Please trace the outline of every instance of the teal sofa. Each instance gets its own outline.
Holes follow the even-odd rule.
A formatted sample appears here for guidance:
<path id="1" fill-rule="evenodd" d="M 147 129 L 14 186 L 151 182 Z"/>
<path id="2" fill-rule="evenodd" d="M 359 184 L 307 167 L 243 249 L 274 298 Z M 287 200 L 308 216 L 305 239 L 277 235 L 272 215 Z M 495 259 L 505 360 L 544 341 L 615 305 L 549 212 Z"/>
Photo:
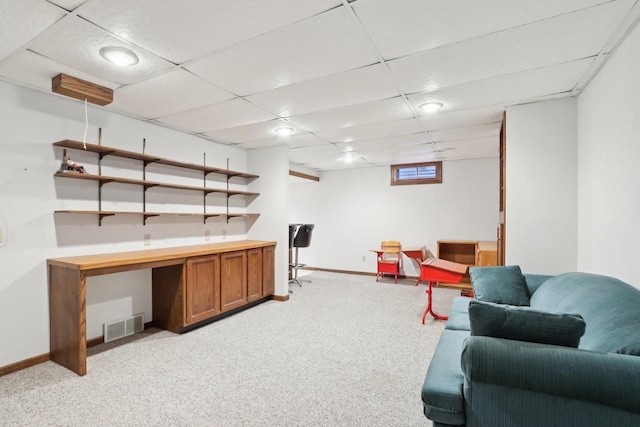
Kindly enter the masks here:
<path id="1" fill-rule="evenodd" d="M 600 427 L 640 427 L 640 290 L 612 277 L 583 273 L 568 273 L 556 276 L 522 274 L 528 306 L 517 310 L 575 314 L 578 321 L 584 321 L 577 348 L 528 341 L 526 325 L 522 328 L 523 338 L 507 339 L 494 336 L 472 334 L 468 307 L 486 303 L 472 303 L 470 298 L 459 297 L 454 300 L 447 323 L 428 368 L 422 390 L 424 414 L 436 426 L 532 427 L 553 426 Z M 492 267 L 497 272 L 508 267 Z"/>

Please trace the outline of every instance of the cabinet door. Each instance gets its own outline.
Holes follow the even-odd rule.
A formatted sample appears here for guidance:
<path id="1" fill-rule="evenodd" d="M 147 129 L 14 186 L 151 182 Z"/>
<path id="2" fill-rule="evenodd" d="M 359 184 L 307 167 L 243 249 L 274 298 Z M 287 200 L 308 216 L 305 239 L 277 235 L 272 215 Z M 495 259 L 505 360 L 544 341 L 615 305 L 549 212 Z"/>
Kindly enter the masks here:
<path id="1" fill-rule="evenodd" d="M 198 258 L 190 259 L 186 261 L 187 270 L 186 291 L 185 324 L 191 324 L 206 319 L 220 313 L 220 255 L 214 255 Z"/>
<path id="2" fill-rule="evenodd" d="M 247 283 L 248 293 L 247 300 L 250 302 L 262 298 L 263 276 L 263 255 L 262 248 L 255 248 L 247 251 L 247 262 L 248 266 L 247 275 Z"/>
<path id="3" fill-rule="evenodd" d="M 245 304 L 247 300 L 247 258 L 246 251 L 236 251 L 221 254 L 221 274 L 220 278 L 221 298 L 221 307 L 222 311 L 230 310 L 241 306 Z"/>
<path id="4" fill-rule="evenodd" d="M 275 291 L 275 246 L 270 246 L 263 248 L 263 296 L 273 295 Z"/>

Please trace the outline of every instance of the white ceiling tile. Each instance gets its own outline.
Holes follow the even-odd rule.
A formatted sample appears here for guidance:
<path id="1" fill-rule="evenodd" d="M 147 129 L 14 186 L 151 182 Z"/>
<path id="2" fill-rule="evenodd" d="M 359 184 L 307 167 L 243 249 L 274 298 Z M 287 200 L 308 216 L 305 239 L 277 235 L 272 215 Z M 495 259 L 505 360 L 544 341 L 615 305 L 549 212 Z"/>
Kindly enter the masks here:
<path id="1" fill-rule="evenodd" d="M 499 137 L 494 136 L 492 137 L 476 138 L 472 139 L 442 143 L 438 143 L 437 145 L 439 149 L 446 150 L 441 154 L 448 159 L 465 159 L 491 157 L 499 157 Z"/>
<path id="2" fill-rule="evenodd" d="M 119 88 L 114 95 L 114 102 L 108 107 L 133 115 L 146 118 L 158 118 L 231 99 L 234 95 L 207 82 L 182 69 L 176 69 L 144 81 Z"/>
<path id="3" fill-rule="evenodd" d="M 501 122 L 496 122 L 494 123 L 448 129 L 429 132 L 429 136 L 436 142 L 461 140 L 493 136 L 498 136 L 501 128 Z"/>
<path id="4" fill-rule="evenodd" d="M 175 63 L 181 63 L 207 54 L 333 8 L 341 4 L 340 0 L 280 0 L 276 2 L 269 0 L 191 0 L 187 3 L 170 0 L 103 0 L 92 3 L 82 10 L 82 16 L 117 35 Z"/>
<path id="5" fill-rule="evenodd" d="M 46 0 L 57 5 L 69 11 L 73 11 L 74 10 L 78 7 L 86 2 L 88 0 Z"/>
<path id="6" fill-rule="evenodd" d="M 401 97 L 371 102 L 319 112 L 289 117 L 289 121 L 311 132 L 317 132 L 325 130 L 333 130 L 338 128 L 376 123 L 382 121 L 398 120 L 407 119 L 413 117 L 411 111 Z"/>
<path id="7" fill-rule="evenodd" d="M 411 95 L 407 98 L 414 104 L 415 108 L 423 103 L 434 101 L 444 103 L 442 113 L 499 104 L 504 106 L 513 104 L 523 100 L 529 100 L 538 97 L 570 91 L 591 62 L 591 57 L 581 60 L 489 79 L 462 84 L 427 93 Z"/>
<path id="8" fill-rule="evenodd" d="M 597 55 L 629 10 L 623 2 L 612 2 L 573 13 L 450 45 L 391 61 L 388 64 L 404 93 L 431 91 L 461 83 L 504 75 Z"/>
<path id="9" fill-rule="evenodd" d="M 401 135 L 420 132 L 425 129 L 417 119 L 406 119 L 396 121 L 379 123 L 341 128 L 328 131 L 318 132 L 317 135 L 331 142 L 346 142 L 379 137 Z"/>
<path id="10" fill-rule="evenodd" d="M 387 148 L 378 150 L 374 150 L 362 152 L 362 156 L 369 161 L 376 164 L 397 164 L 421 162 L 439 160 L 441 153 L 436 152 L 434 146 L 430 144 L 423 144 L 425 145 L 395 148 Z"/>
<path id="11" fill-rule="evenodd" d="M 211 139 L 223 142 L 235 144 L 243 144 L 257 141 L 278 140 L 282 143 L 286 143 L 287 139 L 306 133 L 306 132 L 283 120 L 279 119 L 275 119 L 231 128 L 220 129 L 212 132 L 207 132 L 205 135 Z M 293 133 L 289 137 L 280 136 L 274 131 L 281 127 L 287 127 L 293 129 Z"/>
<path id="12" fill-rule="evenodd" d="M 107 80 L 122 84 L 126 84 L 156 75 L 160 72 L 169 69 L 172 65 L 166 61 L 143 50 L 120 40 L 102 29 L 74 16 L 69 16 L 42 34 L 30 44 L 29 48 L 60 63 Z M 99 54 L 99 50 L 105 46 L 123 47 L 133 51 L 139 58 L 139 64 L 127 67 L 119 67 L 103 59 Z M 73 49 L 68 48 L 73 45 Z"/>
<path id="13" fill-rule="evenodd" d="M 458 0 L 454 1 L 438 0 L 362 0 L 352 4 L 353 8 L 384 58 L 391 59 L 449 44 L 556 16 L 598 4 L 608 2 L 605 0 L 567 0 L 563 1 L 551 0 L 525 1 L 501 0 Z"/>
<path id="14" fill-rule="evenodd" d="M 351 149 L 357 152 L 361 152 L 386 148 L 395 148 L 400 149 L 404 147 L 413 146 L 424 144 L 431 144 L 432 139 L 425 132 L 391 137 L 384 137 L 341 143 L 337 144 L 345 149 Z"/>
<path id="15" fill-rule="evenodd" d="M 283 141 L 291 148 L 298 148 L 314 146 L 327 144 L 329 142 L 311 133 L 307 133 L 302 135 L 292 136 Z"/>
<path id="16" fill-rule="evenodd" d="M 361 30 L 358 29 L 344 8 L 338 8 L 330 11 L 230 47 L 189 65 L 188 69 L 198 75 L 241 96 L 264 91 L 345 71 L 376 63 L 378 60 Z"/>
<path id="17" fill-rule="evenodd" d="M 209 106 L 161 118 L 157 120 L 170 126 L 198 133 L 204 133 L 216 130 L 240 126 L 275 119 L 274 116 L 257 107 L 243 99 L 237 98 L 232 100 Z"/>
<path id="18" fill-rule="evenodd" d="M 306 164 L 305 166 L 319 171 L 336 170 L 352 168 L 358 168 L 374 166 L 372 163 L 362 158 L 357 157 L 348 162 L 347 162 L 339 158 L 325 160 L 321 160 L 315 161 L 311 163 Z"/>
<path id="19" fill-rule="evenodd" d="M 341 157 L 341 154 L 345 152 L 344 148 L 333 144 L 326 143 L 326 144 L 290 149 L 289 152 L 289 156 L 290 160 L 296 163 L 303 164 L 316 161 L 327 161 L 336 160 Z"/>
<path id="20" fill-rule="evenodd" d="M 306 82 L 295 84 L 256 94 L 246 97 L 250 101 L 279 116 L 286 117 L 303 114 L 393 97 L 399 95 L 388 72 L 384 66 L 378 64 Z"/>
<path id="21" fill-rule="evenodd" d="M 119 88 L 119 84 L 105 80 L 99 78 L 56 62 L 50 59 L 30 51 L 24 51 L 11 57 L 0 63 L 0 74 L 14 81 L 18 81 L 22 84 L 37 88 L 47 92 L 51 92 L 52 82 L 52 78 L 61 73 L 64 73 L 112 89 Z"/>
<path id="22" fill-rule="evenodd" d="M 453 112 L 447 113 L 440 113 L 421 116 L 420 119 L 427 130 L 432 131 L 460 127 L 491 123 L 502 121 L 502 117 L 504 112 L 504 105 L 491 106 Z"/>
<path id="23" fill-rule="evenodd" d="M 247 150 L 257 149 L 271 147 L 281 145 L 285 145 L 283 141 L 274 139 L 269 140 L 257 141 L 235 145 L 238 147 Z"/>
<path id="24" fill-rule="evenodd" d="M 39 0 L 22 0 L 18 2 L 9 0 L 0 0 L 0 27 L 2 35 L 0 43 L 0 61 L 16 50 L 20 48 L 63 17 L 65 16 L 65 12 L 57 8 L 46 2 Z"/>

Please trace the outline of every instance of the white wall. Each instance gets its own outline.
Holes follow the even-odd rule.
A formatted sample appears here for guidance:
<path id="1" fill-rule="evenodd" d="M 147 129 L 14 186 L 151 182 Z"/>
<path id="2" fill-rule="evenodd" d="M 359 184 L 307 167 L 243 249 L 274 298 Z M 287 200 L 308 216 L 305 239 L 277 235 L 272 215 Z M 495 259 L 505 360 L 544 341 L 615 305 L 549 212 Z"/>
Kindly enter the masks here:
<path id="1" fill-rule="evenodd" d="M 368 250 L 379 248 L 382 240 L 399 240 L 405 248 L 427 246 L 435 255 L 437 250 L 436 240 L 452 239 L 495 240 L 498 215 L 498 157 L 475 160 L 451 161 L 443 163 L 443 184 L 390 186 L 390 170 L 389 166 L 321 172 L 319 182 L 292 183 L 290 187 L 290 223 L 315 223 L 310 247 L 299 249 L 299 261 L 315 267 L 351 271 L 376 272 L 375 254 Z M 406 275 L 418 275 L 418 269 L 405 257 L 404 268 Z"/>
<path id="2" fill-rule="evenodd" d="M 640 264 L 638 260 L 640 236 L 640 107 L 640 28 L 636 26 L 578 98 L 578 176 L 579 180 L 578 217 L 578 266 L 580 270 L 614 276 L 640 288 Z"/>
<path id="3" fill-rule="evenodd" d="M 2 165 L 0 169 L 0 221 L 8 226 L 8 244 L 0 250 L 0 367 L 47 353 L 49 349 L 49 321 L 46 259 L 71 255 L 144 249 L 143 236 L 151 233 L 151 248 L 205 243 L 204 230 L 211 231 L 211 242 L 222 240 L 222 231 L 227 230 L 227 240 L 246 239 L 246 223 L 239 220 L 210 219 L 204 225 L 202 218 L 176 217 L 151 217 L 144 227 L 140 216 L 119 216 L 105 218 L 100 228 L 94 215 L 53 214 L 56 209 L 97 209 L 97 183 L 52 177 L 61 164 L 62 150 L 52 146 L 53 142 L 65 139 L 83 140 L 85 125 L 84 104 L 72 100 L 23 88 L 0 81 L 0 117 Z M 143 138 L 147 139 L 147 153 L 200 164 L 206 151 L 208 165 L 224 167 L 229 157 L 231 169 L 246 170 L 246 152 L 189 135 L 111 113 L 99 107 L 89 106 L 88 142 L 97 142 L 97 128 L 103 127 L 103 145 L 141 152 Z M 151 276 L 150 269 L 91 278 L 87 282 L 87 335 L 90 339 L 99 336 L 104 322 L 144 312 L 146 322 L 151 320 Z M 147 193 L 149 211 L 157 210 L 194 212 L 202 210 L 202 193 L 151 189 Z M 142 210 L 142 188 L 107 183 L 104 189 L 103 209 Z M 166 167 L 150 166 L 146 178 L 202 186 L 202 174 Z M 142 178 L 141 162 L 106 157 L 103 173 Z M 97 156 L 91 153 L 71 152 L 73 159 L 85 165 L 89 172 L 97 173 Z M 224 210 L 215 204 L 226 200 L 210 194 L 207 211 Z M 232 198 L 235 211 L 245 209 L 242 202 Z"/>
<path id="4" fill-rule="evenodd" d="M 507 140 L 506 161 L 506 264 L 519 265 L 525 273 L 555 274 L 576 270 L 577 260 L 577 217 L 576 98 L 564 98 L 558 100 L 546 101 L 507 108 L 506 119 Z"/>
<path id="5" fill-rule="evenodd" d="M 252 173 L 259 174 L 260 178 L 252 182 L 248 187 L 249 191 L 259 192 L 260 196 L 250 203 L 248 207 L 248 212 L 260 212 L 260 219 L 248 230 L 247 237 L 250 239 L 276 241 L 275 268 L 275 294 L 279 296 L 288 296 L 288 236 L 289 172 L 288 147 L 284 146 L 277 146 L 261 149 L 256 149 L 247 152 L 247 158 L 248 166 Z"/>

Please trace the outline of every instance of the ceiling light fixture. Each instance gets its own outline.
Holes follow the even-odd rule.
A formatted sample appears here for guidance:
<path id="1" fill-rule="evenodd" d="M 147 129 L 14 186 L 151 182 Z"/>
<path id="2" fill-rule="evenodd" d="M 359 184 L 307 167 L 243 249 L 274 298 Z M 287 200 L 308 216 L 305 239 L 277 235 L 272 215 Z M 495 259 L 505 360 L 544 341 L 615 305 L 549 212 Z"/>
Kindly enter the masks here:
<path id="1" fill-rule="evenodd" d="M 119 66 L 132 66 L 138 63 L 139 59 L 137 55 L 131 51 L 125 48 L 119 47 L 102 47 L 99 52 L 102 57 L 106 60 L 115 64 Z"/>
<path id="2" fill-rule="evenodd" d="M 343 161 L 347 163 L 351 163 L 355 158 L 352 152 L 349 150 L 342 158 Z"/>
<path id="3" fill-rule="evenodd" d="M 428 113 L 432 113 L 437 111 L 441 109 L 444 105 L 442 103 L 438 102 L 429 102 L 419 105 L 418 108 L 422 111 Z"/>
<path id="4" fill-rule="evenodd" d="M 275 128 L 275 133 L 281 136 L 287 136 L 291 135 L 294 131 L 294 129 L 289 127 L 280 127 L 276 129 Z"/>

